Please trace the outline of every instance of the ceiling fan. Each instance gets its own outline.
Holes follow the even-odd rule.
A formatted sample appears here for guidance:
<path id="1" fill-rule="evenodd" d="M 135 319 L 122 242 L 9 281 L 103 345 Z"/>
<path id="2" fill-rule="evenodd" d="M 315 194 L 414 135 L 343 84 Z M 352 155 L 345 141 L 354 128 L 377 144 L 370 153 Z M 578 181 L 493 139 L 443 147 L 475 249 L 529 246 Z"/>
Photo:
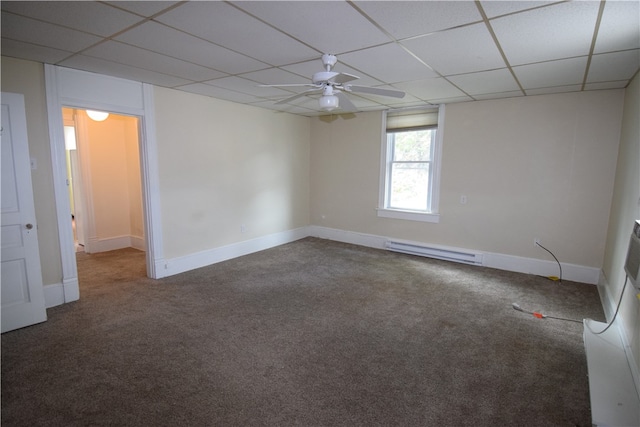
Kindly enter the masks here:
<path id="1" fill-rule="evenodd" d="M 319 105 L 322 110 L 327 111 L 331 111 L 337 108 L 347 112 L 357 112 L 357 108 L 344 93 L 347 92 L 364 93 L 399 98 L 404 98 L 405 92 L 370 87 L 353 85 L 347 83 L 360 78 L 351 74 L 332 71 L 332 69 L 337 62 L 337 56 L 325 53 L 322 57 L 322 62 L 324 66 L 324 71 L 317 72 L 312 77 L 312 83 L 302 84 L 287 84 L 259 85 L 263 87 L 311 87 L 313 88 L 279 101 L 275 104 L 283 104 L 304 96 L 315 93 L 321 93 L 322 95 L 319 99 Z"/>

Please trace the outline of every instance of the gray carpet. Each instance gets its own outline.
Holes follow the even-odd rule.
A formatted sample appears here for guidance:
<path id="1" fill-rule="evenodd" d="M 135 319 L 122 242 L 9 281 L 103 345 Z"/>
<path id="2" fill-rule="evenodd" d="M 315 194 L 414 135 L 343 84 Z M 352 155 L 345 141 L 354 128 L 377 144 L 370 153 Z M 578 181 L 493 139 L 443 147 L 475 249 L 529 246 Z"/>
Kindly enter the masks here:
<path id="1" fill-rule="evenodd" d="M 131 249 L 78 257 L 81 300 L 49 309 L 47 322 L 2 335 L 2 426 L 70 425 L 311 426 L 591 426 L 586 364 L 580 323 L 537 318 L 512 309 L 512 303 L 553 316 L 605 321 L 595 286 L 565 281 L 561 284 L 543 278 L 404 255 L 318 239 L 307 239 L 157 281 L 145 277 L 144 254 Z"/>

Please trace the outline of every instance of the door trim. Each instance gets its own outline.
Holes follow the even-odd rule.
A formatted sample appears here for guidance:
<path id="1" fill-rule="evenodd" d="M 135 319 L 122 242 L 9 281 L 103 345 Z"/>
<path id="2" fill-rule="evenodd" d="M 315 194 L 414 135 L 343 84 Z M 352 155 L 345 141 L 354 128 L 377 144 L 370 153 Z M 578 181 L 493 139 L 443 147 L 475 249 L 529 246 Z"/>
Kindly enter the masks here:
<path id="1" fill-rule="evenodd" d="M 64 302 L 79 300 L 79 291 L 77 269 L 72 227 L 70 219 L 70 204 L 66 179 L 66 161 L 64 149 L 64 141 L 62 107 L 85 109 L 97 109 L 125 115 L 131 115 L 139 117 L 140 154 L 146 253 L 147 276 L 151 278 L 163 277 L 157 266 L 164 265 L 160 213 L 158 164 L 153 91 L 153 85 L 97 74 L 45 64 L 45 84 L 53 176 L 53 180 L 63 276 Z"/>

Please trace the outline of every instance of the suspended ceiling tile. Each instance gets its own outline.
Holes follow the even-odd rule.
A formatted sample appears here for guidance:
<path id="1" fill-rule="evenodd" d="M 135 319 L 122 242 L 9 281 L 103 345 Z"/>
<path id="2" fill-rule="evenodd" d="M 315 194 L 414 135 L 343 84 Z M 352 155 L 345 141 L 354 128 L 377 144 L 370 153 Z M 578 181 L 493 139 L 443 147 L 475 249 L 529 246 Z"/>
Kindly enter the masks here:
<path id="1" fill-rule="evenodd" d="M 107 3 L 115 7 L 123 9 L 145 17 L 150 17 L 164 10 L 172 8 L 174 4 L 179 3 L 175 1 L 110 1 L 105 3 Z"/>
<path id="2" fill-rule="evenodd" d="M 479 95 L 474 95 L 474 98 L 477 100 L 500 99 L 503 98 L 520 97 L 524 94 L 519 90 L 517 91 L 503 92 L 483 94 Z"/>
<path id="3" fill-rule="evenodd" d="M 429 101 L 433 99 L 456 98 L 465 96 L 465 94 L 443 78 L 431 78 L 421 80 L 395 84 L 394 86 L 417 98 Z"/>
<path id="4" fill-rule="evenodd" d="M 570 85 L 568 86 L 564 86 L 550 87 L 544 88 L 530 89 L 526 90 L 526 94 L 530 96 L 533 95 L 538 95 L 559 93 L 576 92 L 580 91 L 582 87 L 581 85 Z"/>
<path id="5" fill-rule="evenodd" d="M 583 82 L 587 64 L 587 56 L 584 57 L 572 58 L 513 67 L 514 72 L 524 89 L 529 89 L 558 86 L 562 86 L 580 84 Z"/>
<path id="6" fill-rule="evenodd" d="M 163 70 L 164 73 L 194 81 L 208 80 L 225 76 L 225 73 L 160 54 L 133 46 L 118 42 L 110 41 L 98 45 L 83 52 L 85 55 L 104 59 L 148 70 Z"/>
<path id="7" fill-rule="evenodd" d="M 606 1 L 595 45 L 594 53 L 600 53 L 631 49 L 636 49 L 640 48 L 640 2 L 636 1 Z"/>
<path id="8" fill-rule="evenodd" d="M 621 89 L 626 87 L 629 82 L 626 79 L 621 81 L 604 82 L 598 83 L 587 83 L 585 86 L 585 90 L 594 90 L 617 89 Z"/>
<path id="9" fill-rule="evenodd" d="M 395 38 L 399 39 L 426 34 L 482 20 L 481 16 L 474 2 L 428 1 L 358 1 L 354 4 L 359 8 Z"/>
<path id="10" fill-rule="evenodd" d="M 258 70 L 258 69 L 269 68 L 267 64 L 261 62 L 206 41 L 155 22 L 149 21 L 115 38 L 117 40 L 159 53 L 218 70 L 230 74 L 234 74 Z"/>
<path id="11" fill-rule="evenodd" d="M 77 52 L 99 42 L 101 38 L 82 32 L 20 16 L 3 12 L 1 22 L 1 34 L 3 39 L 10 39 L 38 45 L 45 47 L 50 47 L 62 50 Z"/>
<path id="12" fill-rule="evenodd" d="M 507 68 L 500 69 L 446 77 L 449 80 L 465 92 L 473 96 L 482 94 L 506 92 L 519 90 L 517 83 Z"/>
<path id="13" fill-rule="evenodd" d="M 261 99 L 254 96 L 229 90 L 215 86 L 202 83 L 195 83 L 177 87 L 176 89 L 197 94 L 240 103 L 251 103 Z"/>
<path id="14" fill-rule="evenodd" d="M 558 2 L 556 1 L 497 1 L 493 0 L 487 1 L 484 0 L 480 2 L 488 18 L 492 18 L 503 15 L 509 14 L 539 7 L 551 5 Z"/>
<path id="15" fill-rule="evenodd" d="M 72 53 L 67 51 L 15 41 L 3 38 L 1 42 L 1 51 L 3 56 L 13 57 L 17 58 L 54 64 L 70 56 Z"/>
<path id="16" fill-rule="evenodd" d="M 401 47 L 394 43 L 384 45 L 341 55 L 341 59 L 345 64 L 365 72 L 369 75 L 387 84 L 421 79 L 438 76 L 435 72 L 423 64 L 412 56 Z"/>
<path id="17" fill-rule="evenodd" d="M 60 63 L 61 66 L 104 74 L 136 81 L 145 82 L 159 86 L 166 87 L 172 87 L 188 83 L 188 80 L 156 72 L 149 70 L 145 70 L 130 66 L 87 56 L 81 55 L 76 55 Z"/>
<path id="18" fill-rule="evenodd" d="M 73 8 L 61 7 L 56 1 L 18 1 L 6 2 L 2 1 L 2 11 L 7 10 L 17 14 L 24 15 L 43 21 L 101 36 L 108 36 L 120 31 L 142 20 L 142 18 L 128 12 L 98 2 L 78 1 L 73 3 Z M 94 19 L 97 15 L 101 19 Z"/>
<path id="19" fill-rule="evenodd" d="M 256 82 L 246 79 L 234 76 L 231 76 L 204 82 L 204 83 L 218 87 L 243 93 L 257 97 L 266 98 L 285 98 L 292 95 L 292 93 L 278 88 L 268 87 L 260 87 Z"/>
<path id="20" fill-rule="evenodd" d="M 597 55 L 593 55 L 591 62 L 587 79 L 587 83 L 593 83 L 620 80 L 627 80 L 631 79 L 640 67 L 640 49 L 635 49 L 621 52 L 607 53 Z"/>
<path id="21" fill-rule="evenodd" d="M 403 41 L 403 45 L 441 75 L 462 74 L 478 71 L 502 68 L 506 65 L 485 24 L 482 23 L 445 31 L 409 40 Z"/>
<path id="22" fill-rule="evenodd" d="M 599 8 L 599 2 L 589 1 L 575 1 L 533 10 L 491 20 L 491 24 L 510 65 L 519 65 L 585 55 L 589 54 Z"/>
<path id="23" fill-rule="evenodd" d="M 338 54 L 345 52 L 381 44 L 389 41 L 388 37 L 346 2 L 306 1 L 240 1 L 233 3 L 238 7 L 265 21 L 322 53 Z"/>
<path id="24" fill-rule="evenodd" d="M 468 102 L 473 101 L 473 98 L 467 96 L 463 96 L 461 97 L 451 97 L 439 98 L 429 99 L 428 102 L 433 105 L 444 104 L 456 103 L 463 102 Z"/>
<path id="25" fill-rule="evenodd" d="M 293 73 L 277 68 L 268 68 L 270 69 L 261 70 L 244 74 L 240 76 L 254 81 L 261 84 L 309 84 L 311 83 L 310 79 L 305 78 Z"/>
<path id="26" fill-rule="evenodd" d="M 217 1 L 212 2 L 202 1 L 190 2 L 160 16 L 157 20 L 175 28 L 179 29 L 272 65 L 282 65 L 305 59 L 317 57 L 318 53 L 312 49 L 226 3 Z"/>

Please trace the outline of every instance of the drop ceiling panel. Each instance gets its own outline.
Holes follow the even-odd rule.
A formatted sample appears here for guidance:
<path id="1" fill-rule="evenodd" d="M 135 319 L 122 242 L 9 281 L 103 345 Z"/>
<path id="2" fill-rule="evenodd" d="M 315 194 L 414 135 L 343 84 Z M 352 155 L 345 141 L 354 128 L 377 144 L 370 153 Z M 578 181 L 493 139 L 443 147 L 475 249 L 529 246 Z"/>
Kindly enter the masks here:
<path id="1" fill-rule="evenodd" d="M 43 21 L 101 36 L 108 36 L 116 33 L 140 21 L 142 18 L 125 11 L 97 2 L 90 2 L 76 1 L 69 7 L 60 7 L 59 2 L 39 2 L 22 1 L 18 2 L 2 2 L 2 10 L 6 10 L 17 14 L 24 15 Z M 94 19 L 99 15 L 101 19 Z"/>
<path id="2" fill-rule="evenodd" d="M 1 29 L 2 38 L 10 39 L 29 43 L 41 46 L 76 52 L 99 42 L 101 38 L 82 32 L 20 16 L 9 13 L 2 12 Z"/>
<path id="3" fill-rule="evenodd" d="M 338 62 L 333 70 L 358 75 L 357 85 L 403 90 L 408 93 L 403 99 L 352 94 L 361 110 L 408 107 L 423 103 L 454 102 L 524 95 L 506 69 L 510 66 L 527 89 L 525 95 L 625 87 L 640 68 L 640 2 L 634 1 L 409 1 L 262 1 L 110 1 L 2 2 L 2 55 L 65 66 L 172 88 L 180 88 L 205 95 L 284 111 L 286 106 L 275 106 L 273 101 L 266 102 L 261 96 L 277 99 L 301 92 L 307 87 L 259 88 L 255 84 L 309 83 L 313 74 L 324 69 L 320 60 L 322 53 L 338 54 Z M 319 115 L 316 99 L 305 97 L 309 103 L 286 110 L 296 114 Z M 590 65 L 586 83 L 582 81 L 587 60 Z M 602 4 L 602 19 L 597 19 Z"/>
<path id="4" fill-rule="evenodd" d="M 452 76 L 446 78 L 465 92 L 473 96 L 492 93 L 496 93 L 518 91 L 519 88 L 517 83 L 508 69 L 504 68 L 502 69 Z"/>
<path id="5" fill-rule="evenodd" d="M 254 96 L 254 97 L 273 98 L 285 98 L 292 95 L 292 93 L 278 88 L 268 87 L 260 87 L 256 82 L 235 76 L 212 80 L 203 83 L 214 86 L 232 90 Z"/>
<path id="6" fill-rule="evenodd" d="M 50 63 L 57 63 L 68 57 L 73 53 L 67 51 L 20 42 L 7 39 L 2 39 L 1 48 L 2 55 L 29 60 Z"/>
<path id="7" fill-rule="evenodd" d="M 236 6 L 265 21 L 322 53 L 328 53 L 337 54 L 380 44 L 390 41 L 388 37 L 346 2 L 300 1 L 245 1 L 235 3 Z"/>
<path id="8" fill-rule="evenodd" d="M 492 20 L 491 25 L 511 65 L 517 65 L 580 56 L 588 55 L 590 49 L 599 8 L 599 2 L 589 1 L 576 1 L 533 10 Z"/>
<path id="9" fill-rule="evenodd" d="M 229 101 L 241 103 L 252 103 L 261 100 L 260 98 L 242 93 L 202 83 L 195 83 L 178 87 L 177 89 L 197 94 L 199 94 Z"/>
<path id="10" fill-rule="evenodd" d="M 483 20 L 474 2 L 429 1 L 358 1 L 354 4 L 376 22 L 397 40 L 430 33 Z"/>
<path id="11" fill-rule="evenodd" d="M 366 70 L 367 74 L 383 82 L 390 83 L 400 82 L 423 79 L 438 76 L 435 72 L 415 58 L 401 47 L 393 43 L 381 46 L 367 49 L 341 55 L 340 60 L 345 64 L 357 69 Z M 402 64 L 401 68 L 398 64 Z"/>
<path id="12" fill-rule="evenodd" d="M 395 87 L 406 92 L 411 95 L 423 100 L 451 98 L 464 97 L 466 94 L 462 92 L 446 80 L 443 78 L 430 78 L 416 81 L 394 84 Z"/>
<path id="13" fill-rule="evenodd" d="M 513 69 L 517 77 L 524 89 L 531 89 L 547 87 L 573 85 L 581 84 L 583 82 L 587 64 L 587 57 L 581 57 L 561 60 L 551 61 L 514 67 Z"/>
<path id="14" fill-rule="evenodd" d="M 225 76 L 225 73 L 160 54 L 122 43 L 113 41 L 109 41 L 89 49 L 83 52 L 84 55 L 100 58 L 149 70 L 162 70 L 167 74 L 184 78 L 195 81 L 199 81 L 208 80 Z"/>
<path id="15" fill-rule="evenodd" d="M 126 10 L 145 17 L 150 17 L 164 10 L 170 9 L 179 2 L 173 1 L 110 1 L 106 2 L 114 7 Z"/>
<path id="16" fill-rule="evenodd" d="M 298 61 L 302 58 L 309 59 L 319 56 L 317 52 L 268 25 L 267 25 L 226 3 L 217 1 L 203 1 L 199 2 L 190 2 L 160 16 L 157 20 L 168 25 L 236 51 L 272 65 L 281 65 Z"/>
<path id="17" fill-rule="evenodd" d="M 184 84 L 189 83 L 189 80 L 184 79 L 148 70 L 145 70 L 131 66 L 82 55 L 76 55 L 61 62 L 60 65 L 66 67 L 99 73 L 131 80 L 146 82 L 152 84 L 165 87 L 172 87 Z"/>
<path id="18" fill-rule="evenodd" d="M 636 1 L 606 1 L 601 22 L 599 28 L 594 53 L 612 52 L 617 50 L 634 49 L 640 48 L 640 2 Z"/>
<path id="19" fill-rule="evenodd" d="M 155 22 L 147 22 L 117 37 L 117 40 L 159 53 L 218 70 L 226 73 L 233 74 L 252 71 L 268 67 L 268 65 L 214 44 Z"/>
<path id="20" fill-rule="evenodd" d="M 509 14 L 526 10 L 550 5 L 554 3 L 553 1 L 496 1 L 492 0 L 488 1 L 483 0 L 480 3 L 488 18 L 492 18 L 503 15 Z"/>
<path id="21" fill-rule="evenodd" d="M 621 52 L 609 53 L 594 55 L 591 62 L 587 78 L 587 82 L 591 83 L 621 80 L 630 80 L 640 67 L 640 50 L 630 50 Z"/>
<path id="22" fill-rule="evenodd" d="M 502 68 L 506 65 L 485 24 L 481 23 L 436 33 L 426 36 L 404 41 L 403 45 L 441 75 L 463 74 L 478 71 Z"/>

